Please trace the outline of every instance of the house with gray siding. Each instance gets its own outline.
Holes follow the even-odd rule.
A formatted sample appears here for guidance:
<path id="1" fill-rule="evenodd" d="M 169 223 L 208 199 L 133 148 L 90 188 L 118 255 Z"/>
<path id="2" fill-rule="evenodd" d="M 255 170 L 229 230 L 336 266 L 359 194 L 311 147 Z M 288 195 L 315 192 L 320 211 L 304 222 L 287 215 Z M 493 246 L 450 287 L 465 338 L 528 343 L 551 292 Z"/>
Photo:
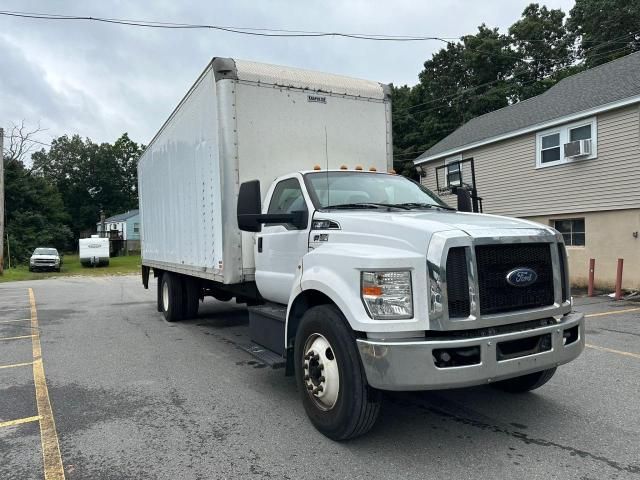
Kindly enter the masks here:
<path id="1" fill-rule="evenodd" d="M 583 285 L 587 283 L 589 258 L 596 259 L 596 286 L 611 287 L 615 281 L 617 258 L 623 258 L 625 262 L 623 287 L 640 290 L 640 51 L 564 79 L 542 94 L 473 119 L 436 144 L 414 161 L 422 172 L 422 183 L 436 191 L 436 168 L 456 160 L 473 159 L 478 194 L 483 198 L 484 212 L 524 218 L 554 227 L 563 234 L 567 247 L 573 284 Z"/>

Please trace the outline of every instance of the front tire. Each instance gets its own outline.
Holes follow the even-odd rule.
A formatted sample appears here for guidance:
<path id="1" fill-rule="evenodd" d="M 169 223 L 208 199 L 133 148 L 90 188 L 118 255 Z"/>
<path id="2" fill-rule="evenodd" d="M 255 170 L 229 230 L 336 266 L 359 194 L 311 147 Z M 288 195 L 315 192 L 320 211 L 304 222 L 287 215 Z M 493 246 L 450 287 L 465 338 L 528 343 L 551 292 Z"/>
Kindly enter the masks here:
<path id="1" fill-rule="evenodd" d="M 341 312 L 334 305 L 319 305 L 308 310 L 303 316 L 296 337 L 294 355 L 297 383 L 305 410 L 315 428 L 328 437 L 334 440 L 345 440 L 365 434 L 372 428 L 379 414 L 382 396 L 381 392 L 368 386 L 356 344 L 356 338 Z"/>
<path id="2" fill-rule="evenodd" d="M 538 388 L 544 385 L 552 378 L 556 371 L 556 367 L 550 369 L 496 382 L 493 385 L 494 387 L 507 392 L 514 393 L 524 393 Z"/>
<path id="3" fill-rule="evenodd" d="M 163 313 L 165 318 L 168 322 L 173 322 L 181 320 L 184 316 L 183 305 L 183 290 L 181 278 L 177 274 L 165 272 L 162 276 L 161 285 L 161 293 Z"/>

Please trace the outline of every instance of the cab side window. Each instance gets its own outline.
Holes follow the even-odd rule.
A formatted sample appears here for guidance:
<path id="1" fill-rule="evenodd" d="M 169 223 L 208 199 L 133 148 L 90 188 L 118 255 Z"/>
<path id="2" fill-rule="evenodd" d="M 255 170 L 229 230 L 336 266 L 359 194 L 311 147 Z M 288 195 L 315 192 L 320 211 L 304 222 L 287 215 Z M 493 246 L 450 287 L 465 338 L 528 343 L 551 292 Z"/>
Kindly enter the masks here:
<path id="1" fill-rule="evenodd" d="M 307 207 L 299 181 L 295 178 L 291 178 L 282 181 L 277 184 L 271 199 L 267 213 L 272 214 L 280 214 L 291 213 L 295 211 L 307 211 Z M 294 228 L 291 224 L 286 224 L 286 228 Z"/>

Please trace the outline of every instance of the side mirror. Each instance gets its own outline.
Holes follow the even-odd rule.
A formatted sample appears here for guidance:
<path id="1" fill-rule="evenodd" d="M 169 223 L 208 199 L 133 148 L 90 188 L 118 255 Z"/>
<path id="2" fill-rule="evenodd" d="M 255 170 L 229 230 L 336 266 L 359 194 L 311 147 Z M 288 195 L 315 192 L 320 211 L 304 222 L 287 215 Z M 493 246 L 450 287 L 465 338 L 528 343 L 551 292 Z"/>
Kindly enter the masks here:
<path id="1" fill-rule="evenodd" d="M 458 187 L 454 190 L 457 196 L 457 210 L 461 212 L 473 212 L 472 201 L 469 191 L 465 188 Z"/>
<path id="2" fill-rule="evenodd" d="M 289 224 L 298 229 L 305 229 L 308 225 L 308 212 L 305 210 L 295 211 L 287 213 L 261 214 L 261 204 L 260 185 L 258 179 L 240 184 L 237 207 L 237 220 L 239 229 L 243 231 L 252 232 L 260 232 L 262 225 L 266 223 L 281 224 Z"/>
<path id="3" fill-rule="evenodd" d="M 261 232 L 261 223 L 256 219 L 261 213 L 261 203 L 260 184 L 258 180 L 253 181 L 245 182 L 240 185 L 237 207 L 237 218 L 239 230 L 253 232 Z"/>

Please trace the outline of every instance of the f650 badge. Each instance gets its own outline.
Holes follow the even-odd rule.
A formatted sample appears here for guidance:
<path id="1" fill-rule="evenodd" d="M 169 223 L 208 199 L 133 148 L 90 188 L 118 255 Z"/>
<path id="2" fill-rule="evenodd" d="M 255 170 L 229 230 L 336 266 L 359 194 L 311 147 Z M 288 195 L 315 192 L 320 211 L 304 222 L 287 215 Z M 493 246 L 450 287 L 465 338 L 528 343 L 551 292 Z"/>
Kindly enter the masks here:
<path id="1" fill-rule="evenodd" d="M 524 287 L 529 286 L 536 282 L 537 278 L 537 273 L 533 270 L 529 268 L 519 268 L 509 271 L 506 276 L 506 280 L 510 285 L 518 287 Z"/>

